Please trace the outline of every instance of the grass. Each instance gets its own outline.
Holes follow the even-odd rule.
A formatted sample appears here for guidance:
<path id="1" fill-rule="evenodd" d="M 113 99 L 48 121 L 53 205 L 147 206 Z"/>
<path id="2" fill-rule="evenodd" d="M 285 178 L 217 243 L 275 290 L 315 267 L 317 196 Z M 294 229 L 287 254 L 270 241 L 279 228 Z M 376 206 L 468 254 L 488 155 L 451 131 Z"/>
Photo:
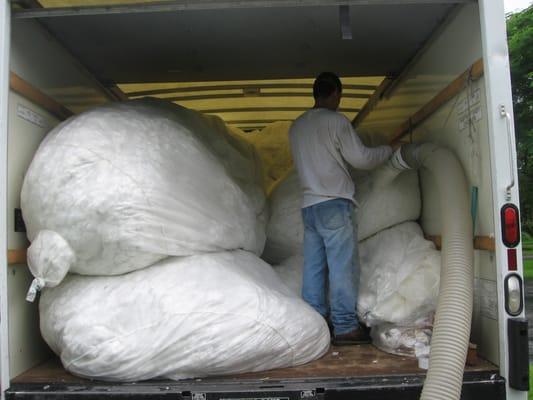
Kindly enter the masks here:
<path id="1" fill-rule="evenodd" d="M 522 234 L 522 248 L 524 253 L 530 252 L 529 253 L 533 252 L 533 238 L 529 235 L 524 232 Z"/>
<path id="2" fill-rule="evenodd" d="M 527 280 L 533 279 L 533 259 L 524 259 L 523 262 L 523 271 L 524 279 L 529 279 Z"/>
<path id="3" fill-rule="evenodd" d="M 533 400 L 533 364 L 529 364 L 529 391 L 527 395 L 528 400 Z"/>
<path id="4" fill-rule="evenodd" d="M 529 253 L 531 255 L 532 252 L 533 254 L 533 242 L 523 242 L 522 247 L 523 253 L 525 254 Z"/>
<path id="5" fill-rule="evenodd" d="M 533 279 L 533 259 L 526 259 L 525 256 L 533 256 L 533 238 L 530 236 L 523 233 L 522 247 L 523 257 L 524 255 L 523 264 L 523 273 L 525 279 Z"/>

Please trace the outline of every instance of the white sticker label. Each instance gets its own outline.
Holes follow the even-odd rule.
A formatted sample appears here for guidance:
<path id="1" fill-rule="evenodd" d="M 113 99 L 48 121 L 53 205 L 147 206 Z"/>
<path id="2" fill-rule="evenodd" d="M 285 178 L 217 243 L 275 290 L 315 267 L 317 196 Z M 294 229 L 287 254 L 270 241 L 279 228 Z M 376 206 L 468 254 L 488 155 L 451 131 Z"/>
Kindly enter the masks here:
<path id="1" fill-rule="evenodd" d="M 496 320 L 498 319 L 498 313 L 497 290 L 496 282 L 488 280 L 482 279 L 475 279 L 475 287 L 476 293 L 475 297 L 476 303 L 476 309 L 478 309 L 481 316 L 491 319 Z"/>
<path id="2" fill-rule="evenodd" d="M 43 116 L 20 104 L 17 104 L 17 115 L 21 118 L 33 124 L 43 128 L 47 128 L 48 126 L 46 118 Z"/>

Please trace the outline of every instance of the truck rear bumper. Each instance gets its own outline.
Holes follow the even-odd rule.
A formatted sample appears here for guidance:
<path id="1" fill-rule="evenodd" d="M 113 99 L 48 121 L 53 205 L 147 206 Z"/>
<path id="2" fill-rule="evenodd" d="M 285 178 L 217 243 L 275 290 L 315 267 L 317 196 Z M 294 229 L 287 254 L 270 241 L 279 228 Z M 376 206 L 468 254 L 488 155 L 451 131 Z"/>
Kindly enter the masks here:
<path id="1" fill-rule="evenodd" d="M 354 377 L 338 379 L 322 379 L 318 378 L 291 380 L 245 380 L 219 379 L 180 381 L 151 381 L 136 383 L 106 383 L 100 382 L 39 384 L 35 383 L 14 383 L 6 392 L 6 400 L 91 399 L 165 399 L 188 400 L 324 400 L 332 399 L 385 400 L 418 400 L 425 377 L 419 374 L 370 377 Z M 495 400 L 506 399 L 505 380 L 495 372 L 486 371 L 480 372 L 465 372 L 462 393 L 462 400 L 474 399 Z"/>

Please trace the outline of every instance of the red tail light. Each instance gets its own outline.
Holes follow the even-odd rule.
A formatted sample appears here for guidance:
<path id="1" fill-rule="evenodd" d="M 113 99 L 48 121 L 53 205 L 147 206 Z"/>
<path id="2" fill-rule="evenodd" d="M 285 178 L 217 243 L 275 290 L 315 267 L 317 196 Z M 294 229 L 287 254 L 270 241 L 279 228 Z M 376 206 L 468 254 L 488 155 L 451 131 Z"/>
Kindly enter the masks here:
<path id="1" fill-rule="evenodd" d="M 509 247 L 515 247 L 519 244 L 520 240 L 519 212 L 517 207 L 512 204 L 507 204 L 502 207 L 501 213 L 502 235 L 502 239 L 504 244 Z"/>

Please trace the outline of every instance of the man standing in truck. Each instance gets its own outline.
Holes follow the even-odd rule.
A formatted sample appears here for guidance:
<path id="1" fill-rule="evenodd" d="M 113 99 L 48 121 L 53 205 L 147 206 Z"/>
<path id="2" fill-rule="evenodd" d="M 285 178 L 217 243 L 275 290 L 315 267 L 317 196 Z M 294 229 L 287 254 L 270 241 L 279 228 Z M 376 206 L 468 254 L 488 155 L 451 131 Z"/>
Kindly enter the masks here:
<path id="1" fill-rule="evenodd" d="M 309 304 L 333 325 L 333 345 L 368 343 L 368 335 L 360 326 L 356 315 L 359 278 L 359 268 L 356 224 L 354 216 L 354 184 L 349 173 L 347 163 L 357 169 L 373 169 L 391 156 L 392 149 L 389 145 L 372 148 L 364 146 L 346 116 L 336 111 L 339 106 L 343 87 L 338 76 L 330 72 L 324 72 L 317 77 L 313 85 L 314 107 L 295 120 L 289 134 L 292 154 L 303 192 L 302 214 L 304 225 L 304 267 L 302 297 Z M 326 297 L 329 283 L 329 308 Z"/>

